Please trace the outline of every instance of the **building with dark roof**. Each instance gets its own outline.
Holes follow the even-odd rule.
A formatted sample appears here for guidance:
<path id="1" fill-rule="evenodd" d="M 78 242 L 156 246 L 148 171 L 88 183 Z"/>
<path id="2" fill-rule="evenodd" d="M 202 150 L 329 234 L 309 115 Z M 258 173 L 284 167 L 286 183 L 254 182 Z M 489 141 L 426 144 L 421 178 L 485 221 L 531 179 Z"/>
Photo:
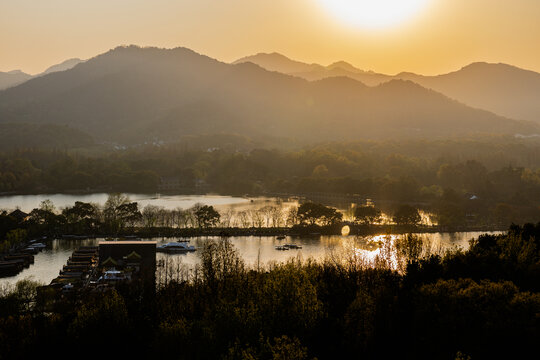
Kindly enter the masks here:
<path id="1" fill-rule="evenodd" d="M 155 281 L 156 263 L 156 241 L 101 241 L 99 244 L 99 266 L 103 268 L 123 268 L 127 267 L 132 268 L 136 267 L 140 278 L 143 278 L 147 281 Z"/>

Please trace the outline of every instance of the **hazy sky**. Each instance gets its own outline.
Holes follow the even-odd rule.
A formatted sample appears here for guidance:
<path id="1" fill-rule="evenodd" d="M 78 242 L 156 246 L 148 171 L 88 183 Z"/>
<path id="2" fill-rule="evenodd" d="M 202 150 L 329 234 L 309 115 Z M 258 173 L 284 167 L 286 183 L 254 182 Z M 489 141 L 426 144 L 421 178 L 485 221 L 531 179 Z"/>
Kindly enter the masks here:
<path id="1" fill-rule="evenodd" d="M 363 69 L 387 73 L 406 71 L 431 74 L 453 71 L 473 61 L 503 62 L 540 72 L 540 0 L 429 0 L 426 8 L 403 23 L 374 30 L 346 22 L 322 5 L 322 0 L 63 0 L 0 0 L 0 71 L 19 69 L 29 73 L 38 73 L 51 65 L 73 57 L 88 58 L 122 44 L 165 47 L 183 46 L 226 62 L 259 52 L 279 52 L 297 60 L 327 64 L 339 60 L 345 60 Z"/>

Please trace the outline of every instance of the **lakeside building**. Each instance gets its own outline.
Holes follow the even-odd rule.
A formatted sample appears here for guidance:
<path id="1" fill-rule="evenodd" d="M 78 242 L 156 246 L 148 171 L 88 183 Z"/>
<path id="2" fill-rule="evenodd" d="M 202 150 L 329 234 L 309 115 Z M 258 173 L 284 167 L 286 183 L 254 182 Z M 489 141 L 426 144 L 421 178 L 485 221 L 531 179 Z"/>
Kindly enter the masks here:
<path id="1" fill-rule="evenodd" d="M 30 215 L 24 212 L 19 209 L 17 209 L 8 214 L 8 216 L 15 218 L 18 222 L 19 224 L 22 223 L 28 219 L 29 219 Z"/>
<path id="2" fill-rule="evenodd" d="M 99 267 L 102 271 L 101 281 L 105 281 L 114 283 L 120 280 L 128 280 L 139 279 L 145 282 L 155 283 L 156 261 L 156 241 L 101 241 L 99 244 Z"/>
<path id="3" fill-rule="evenodd" d="M 51 281 L 50 285 L 38 288 L 38 296 L 42 304 L 51 309 L 60 299 L 75 299 L 90 291 L 106 291 L 122 283 L 140 282 L 147 286 L 155 286 L 156 258 L 156 241 L 100 241 L 97 247 L 82 247 L 73 252 L 67 263 L 60 272 L 59 276 Z"/>

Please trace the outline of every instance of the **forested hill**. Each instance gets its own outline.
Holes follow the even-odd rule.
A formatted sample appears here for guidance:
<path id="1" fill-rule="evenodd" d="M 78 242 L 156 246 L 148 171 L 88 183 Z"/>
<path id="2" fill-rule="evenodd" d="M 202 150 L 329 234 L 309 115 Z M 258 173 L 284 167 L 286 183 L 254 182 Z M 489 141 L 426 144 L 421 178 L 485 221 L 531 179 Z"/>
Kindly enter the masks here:
<path id="1" fill-rule="evenodd" d="M 0 150 L 3 151 L 19 148 L 50 149 L 66 149 L 86 147 L 93 145 L 94 141 L 89 135 L 81 131 L 64 125 L 44 124 L 10 123 L 0 123 Z"/>
<path id="2" fill-rule="evenodd" d="M 476 133 L 527 134 L 540 133 L 536 125 L 504 118 L 485 111 L 474 109 L 408 81 L 397 80 L 372 88 L 346 77 L 331 78 L 313 82 L 283 74 L 268 71 L 251 63 L 233 65 L 220 62 L 184 48 L 164 49 L 129 46 L 117 48 L 78 65 L 71 69 L 42 76 L 0 92 L 0 122 L 48 123 L 66 125 L 86 132 L 96 140 L 135 143 L 151 140 L 176 141 L 180 136 L 201 134 L 234 133 L 247 136 L 261 136 L 290 137 L 308 141 L 322 141 L 340 139 L 395 137 L 443 137 Z"/>

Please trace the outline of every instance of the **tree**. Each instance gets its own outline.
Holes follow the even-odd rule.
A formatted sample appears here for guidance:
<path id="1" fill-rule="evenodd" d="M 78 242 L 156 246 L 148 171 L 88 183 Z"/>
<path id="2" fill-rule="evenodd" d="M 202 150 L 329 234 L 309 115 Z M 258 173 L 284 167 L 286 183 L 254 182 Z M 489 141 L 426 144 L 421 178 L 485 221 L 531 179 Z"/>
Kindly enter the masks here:
<path id="1" fill-rule="evenodd" d="M 95 219 L 97 215 L 97 208 L 92 204 L 79 201 L 76 201 L 73 207 L 64 209 L 63 214 L 69 219 L 75 221 L 80 221 L 84 219 Z"/>
<path id="2" fill-rule="evenodd" d="M 94 227 L 99 221 L 99 208 L 94 204 L 76 201 L 73 207 L 69 207 L 64 209 L 61 213 L 66 217 L 67 223 L 73 225 L 77 231 L 83 231 L 88 230 Z"/>
<path id="3" fill-rule="evenodd" d="M 299 220 L 298 211 L 298 207 L 294 206 L 292 206 L 287 210 L 286 219 L 286 224 L 290 226 L 293 226 L 298 224 Z"/>
<path id="4" fill-rule="evenodd" d="M 375 223 L 380 221 L 382 214 L 380 210 L 372 206 L 360 206 L 355 209 L 354 215 L 355 221 L 361 224 L 366 225 Z"/>
<path id="5" fill-rule="evenodd" d="M 40 205 L 39 210 L 47 212 L 54 213 L 55 211 L 55 207 L 53 203 L 50 199 L 46 199 L 46 200 L 41 201 Z"/>
<path id="6" fill-rule="evenodd" d="M 138 208 L 138 202 L 129 202 L 129 198 L 125 195 L 116 193 L 117 194 L 110 194 L 105 204 L 104 213 L 106 222 L 110 230 L 117 232 L 124 228 L 126 224 L 134 225 L 134 223 L 141 220 L 142 216 Z"/>
<path id="7" fill-rule="evenodd" d="M 401 205 L 395 214 L 393 220 L 399 225 L 415 225 L 421 222 L 421 217 L 417 209 L 409 205 Z"/>
<path id="8" fill-rule="evenodd" d="M 104 213 L 106 220 L 115 221 L 118 216 L 118 210 L 119 206 L 125 204 L 129 203 L 129 197 L 123 194 L 117 193 L 109 194 L 106 202 L 104 206 Z"/>
<path id="9" fill-rule="evenodd" d="M 120 205 L 117 209 L 118 217 L 122 226 L 121 227 L 122 229 L 125 224 L 129 224 L 130 226 L 134 226 L 134 224 L 142 219 L 142 215 L 138 208 L 138 202 L 130 202 L 132 203 L 127 203 Z"/>
<path id="10" fill-rule="evenodd" d="M 516 215 L 516 211 L 514 206 L 504 203 L 498 203 L 491 211 L 494 222 L 500 225 L 504 225 L 506 226 L 510 224 L 515 221 L 519 221 L 519 219 Z"/>
<path id="11" fill-rule="evenodd" d="M 240 225 L 244 228 L 249 228 L 251 225 L 250 219 L 248 211 L 244 210 L 238 213 L 238 217 L 240 222 Z"/>
<path id="12" fill-rule="evenodd" d="M 148 204 L 143 208 L 142 213 L 142 217 L 144 221 L 144 226 L 150 228 L 155 227 L 157 222 L 160 209 L 160 207 L 155 205 Z"/>
<path id="13" fill-rule="evenodd" d="M 341 222 L 343 215 L 337 209 L 325 206 L 321 204 L 310 202 L 301 205 L 298 209 L 298 216 L 301 223 L 307 223 L 311 225 L 314 225 L 318 223 L 324 225 L 332 225 Z"/>
<path id="14" fill-rule="evenodd" d="M 221 216 L 218 211 L 216 211 L 212 206 L 197 204 L 192 208 L 198 227 L 203 228 L 207 228 L 216 225 L 219 221 Z"/>

